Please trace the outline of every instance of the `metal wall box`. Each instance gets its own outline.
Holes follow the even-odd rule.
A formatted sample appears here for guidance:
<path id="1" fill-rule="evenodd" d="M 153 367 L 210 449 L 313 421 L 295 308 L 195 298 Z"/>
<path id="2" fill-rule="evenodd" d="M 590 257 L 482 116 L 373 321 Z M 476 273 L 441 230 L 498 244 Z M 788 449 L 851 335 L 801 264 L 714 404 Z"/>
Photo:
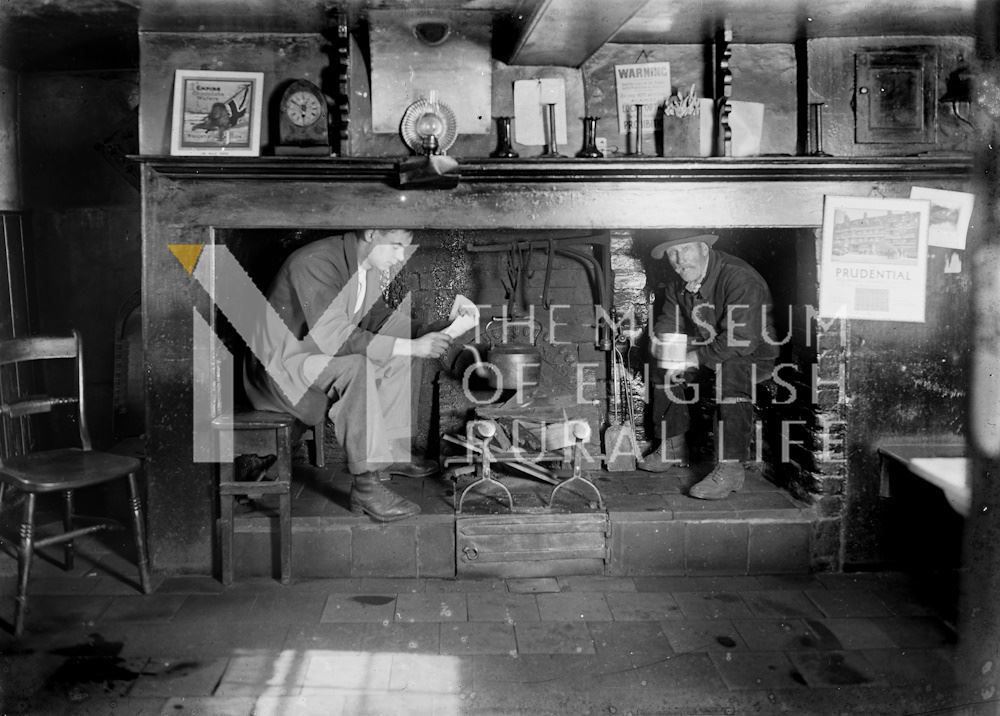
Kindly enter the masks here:
<path id="1" fill-rule="evenodd" d="M 934 143 L 936 139 L 936 93 L 937 51 L 930 46 L 885 50 L 865 50 L 855 54 L 855 142 L 860 143 Z"/>
<path id="2" fill-rule="evenodd" d="M 610 520 L 605 512 L 593 513 L 545 514 L 519 514 L 476 516 L 458 516 L 456 520 L 456 563 L 458 577 L 532 577 L 605 573 L 609 554 Z"/>

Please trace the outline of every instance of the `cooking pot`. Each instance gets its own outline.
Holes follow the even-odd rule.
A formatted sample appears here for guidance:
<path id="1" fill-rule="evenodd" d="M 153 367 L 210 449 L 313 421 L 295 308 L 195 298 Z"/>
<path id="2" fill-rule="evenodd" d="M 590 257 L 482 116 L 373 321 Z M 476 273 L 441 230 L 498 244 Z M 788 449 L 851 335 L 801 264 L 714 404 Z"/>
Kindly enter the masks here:
<path id="1" fill-rule="evenodd" d="M 487 324 L 484 333 L 490 342 L 486 352 L 484 377 L 497 389 L 513 389 L 520 395 L 526 389 L 531 389 L 539 383 L 541 370 L 540 353 L 535 343 L 542 329 L 541 324 L 533 320 L 528 322 L 516 321 L 509 319 L 494 319 Z M 513 336 L 523 337 L 525 342 L 505 341 Z"/>

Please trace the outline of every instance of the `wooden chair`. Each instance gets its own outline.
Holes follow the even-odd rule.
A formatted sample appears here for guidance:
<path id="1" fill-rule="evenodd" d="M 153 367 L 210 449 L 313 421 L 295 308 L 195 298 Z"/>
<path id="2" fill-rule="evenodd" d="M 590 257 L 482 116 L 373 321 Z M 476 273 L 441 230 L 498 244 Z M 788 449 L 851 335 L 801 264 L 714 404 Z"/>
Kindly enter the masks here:
<path id="1" fill-rule="evenodd" d="M 219 463 L 219 487 L 220 509 L 219 529 L 222 584 L 229 586 L 233 582 L 234 568 L 234 535 L 235 531 L 234 508 L 237 498 L 243 496 L 255 499 L 268 495 L 277 494 L 279 501 L 279 538 L 281 583 L 288 584 L 291 578 L 291 556 L 292 520 L 291 515 L 292 435 L 296 425 L 295 417 L 285 413 L 266 411 L 248 411 L 215 418 L 212 423 L 218 434 L 221 446 L 223 432 L 231 431 L 234 456 L 255 454 L 260 455 L 274 454 L 277 458 L 270 470 L 272 479 L 238 481 L 234 463 Z M 314 453 L 317 466 L 323 467 L 322 425 L 313 430 Z"/>
<path id="2" fill-rule="evenodd" d="M 13 632 L 17 638 L 22 634 L 28 605 L 28 579 L 35 551 L 52 545 L 63 544 L 66 570 L 73 568 L 73 542 L 77 537 L 120 525 L 108 520 L 75 529 L 74 490 L 122 479 L 128 484 L 142 593 L 151 592 L 144 519 L 136 477 L 142 466 L 138 459 L 93 450 L 86 422 L 81 336 L 74 330 L 71 336 L 43 336 L 0 340 L 0 414 L 8 452 L 17 453 L 0 457 L 0 508 L 8 484 L 25 494 L 18 553 L 19 572 Z M 30 372 L 34 361 L 48 361 L 57 359 L 69 360 L 75 369 L 71 389 L 60 395 L 25 394 L 19 379 Z M 67 408 L 75 421 L 79 447 L 37 450 L 38 416 Z M 63 492 L 63 533 L 36 540 L 35 527 L 37 495 L 55 492 Z"/>

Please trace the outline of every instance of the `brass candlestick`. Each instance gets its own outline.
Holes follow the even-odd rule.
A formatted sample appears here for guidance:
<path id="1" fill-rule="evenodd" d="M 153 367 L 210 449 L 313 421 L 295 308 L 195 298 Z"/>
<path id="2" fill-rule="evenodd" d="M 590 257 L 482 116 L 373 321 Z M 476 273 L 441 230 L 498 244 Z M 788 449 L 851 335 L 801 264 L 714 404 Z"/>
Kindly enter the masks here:
<path id="1" fill-rule="evenodd" d="M 634 150 L 631 154 L 631 156 L 644 156 L 642 145 L 642 125 L 643 105 L 635 105 L 634 141 Z"/>
<path id="2" fill-rule="evenodd" d="M 584 137 L 582 149 L 575 156 L 579 158 L 603 158 L 604 154 L 597 149 L 596 142 L 596 127 L 599 117 L 583 117 Z"/>
<path id="3" fill-rule="evenodd" d="M 511 122 L 512 118 L 508 116 L 495 117 L 497 128 L 497 147 L 489 156 L 492 158 L 516 158 L 520 156 L 512 147 Z"/>
<path id="4" fill-rule="evenodd" d="M 564 157 L 559 152 L 556 127 L 556 103 L 547 103 L 547 115 L 548 119 L 547 130 L 547 139 L 546 150 L 539 156 L 546 157 Z"/>
<path id="5" fill-rule="evenodd" d="M 822 113 L 825 102 L 810 102 L 808 106 L 809 132 L 810 155 L 823 157 L 828 156 L 833 156 L 823 151 L 823 126 Z"/>

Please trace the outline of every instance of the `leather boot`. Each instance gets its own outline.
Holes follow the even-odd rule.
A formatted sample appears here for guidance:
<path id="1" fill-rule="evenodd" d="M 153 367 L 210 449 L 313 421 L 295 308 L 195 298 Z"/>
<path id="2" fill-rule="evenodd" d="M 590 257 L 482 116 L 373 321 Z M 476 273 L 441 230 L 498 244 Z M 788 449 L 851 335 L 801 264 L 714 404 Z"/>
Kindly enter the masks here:
<path id="1" fill-rule="evenodd" d="M 429 477 L 439 472 L 439 467 L 438 463 L 415 456 L 410 461 L 394 463 L 384 470 L 389 474 L 393 475 L 416 478 Z"/>
<path id="2" fill-rule="evenodd" d="M 368 514 L 373 520 L 381 522 L 390 522 L 406 518 L 420 513 L 420 506 L 391 491 L 381 484 L 378 472 L 366 472 L 354 476 L 350 496 L 350 508 L 353 513 L 362 514 Z"/>
<path id="3" fill-rule="evenodd" d="M 657 449 L 644 457 L 637 464 L 638 469 L 650 472 L 659 473 L 666 472 L 672 468 L 689 466 L 690 462 L 686 437 L 684 434 L 666 438 Z"/>
<path id="4" fill-rule="evenodd" d="M 689 492 L 691 497 L 708 500 L 717 500 L 724 499 L 733 492 L 737 491 L 743 486 L 745 478 L 745 471 L 743 465 L 737 461 L 718 462 L 711 472 L 702 480 L 691 488 Z"/>

